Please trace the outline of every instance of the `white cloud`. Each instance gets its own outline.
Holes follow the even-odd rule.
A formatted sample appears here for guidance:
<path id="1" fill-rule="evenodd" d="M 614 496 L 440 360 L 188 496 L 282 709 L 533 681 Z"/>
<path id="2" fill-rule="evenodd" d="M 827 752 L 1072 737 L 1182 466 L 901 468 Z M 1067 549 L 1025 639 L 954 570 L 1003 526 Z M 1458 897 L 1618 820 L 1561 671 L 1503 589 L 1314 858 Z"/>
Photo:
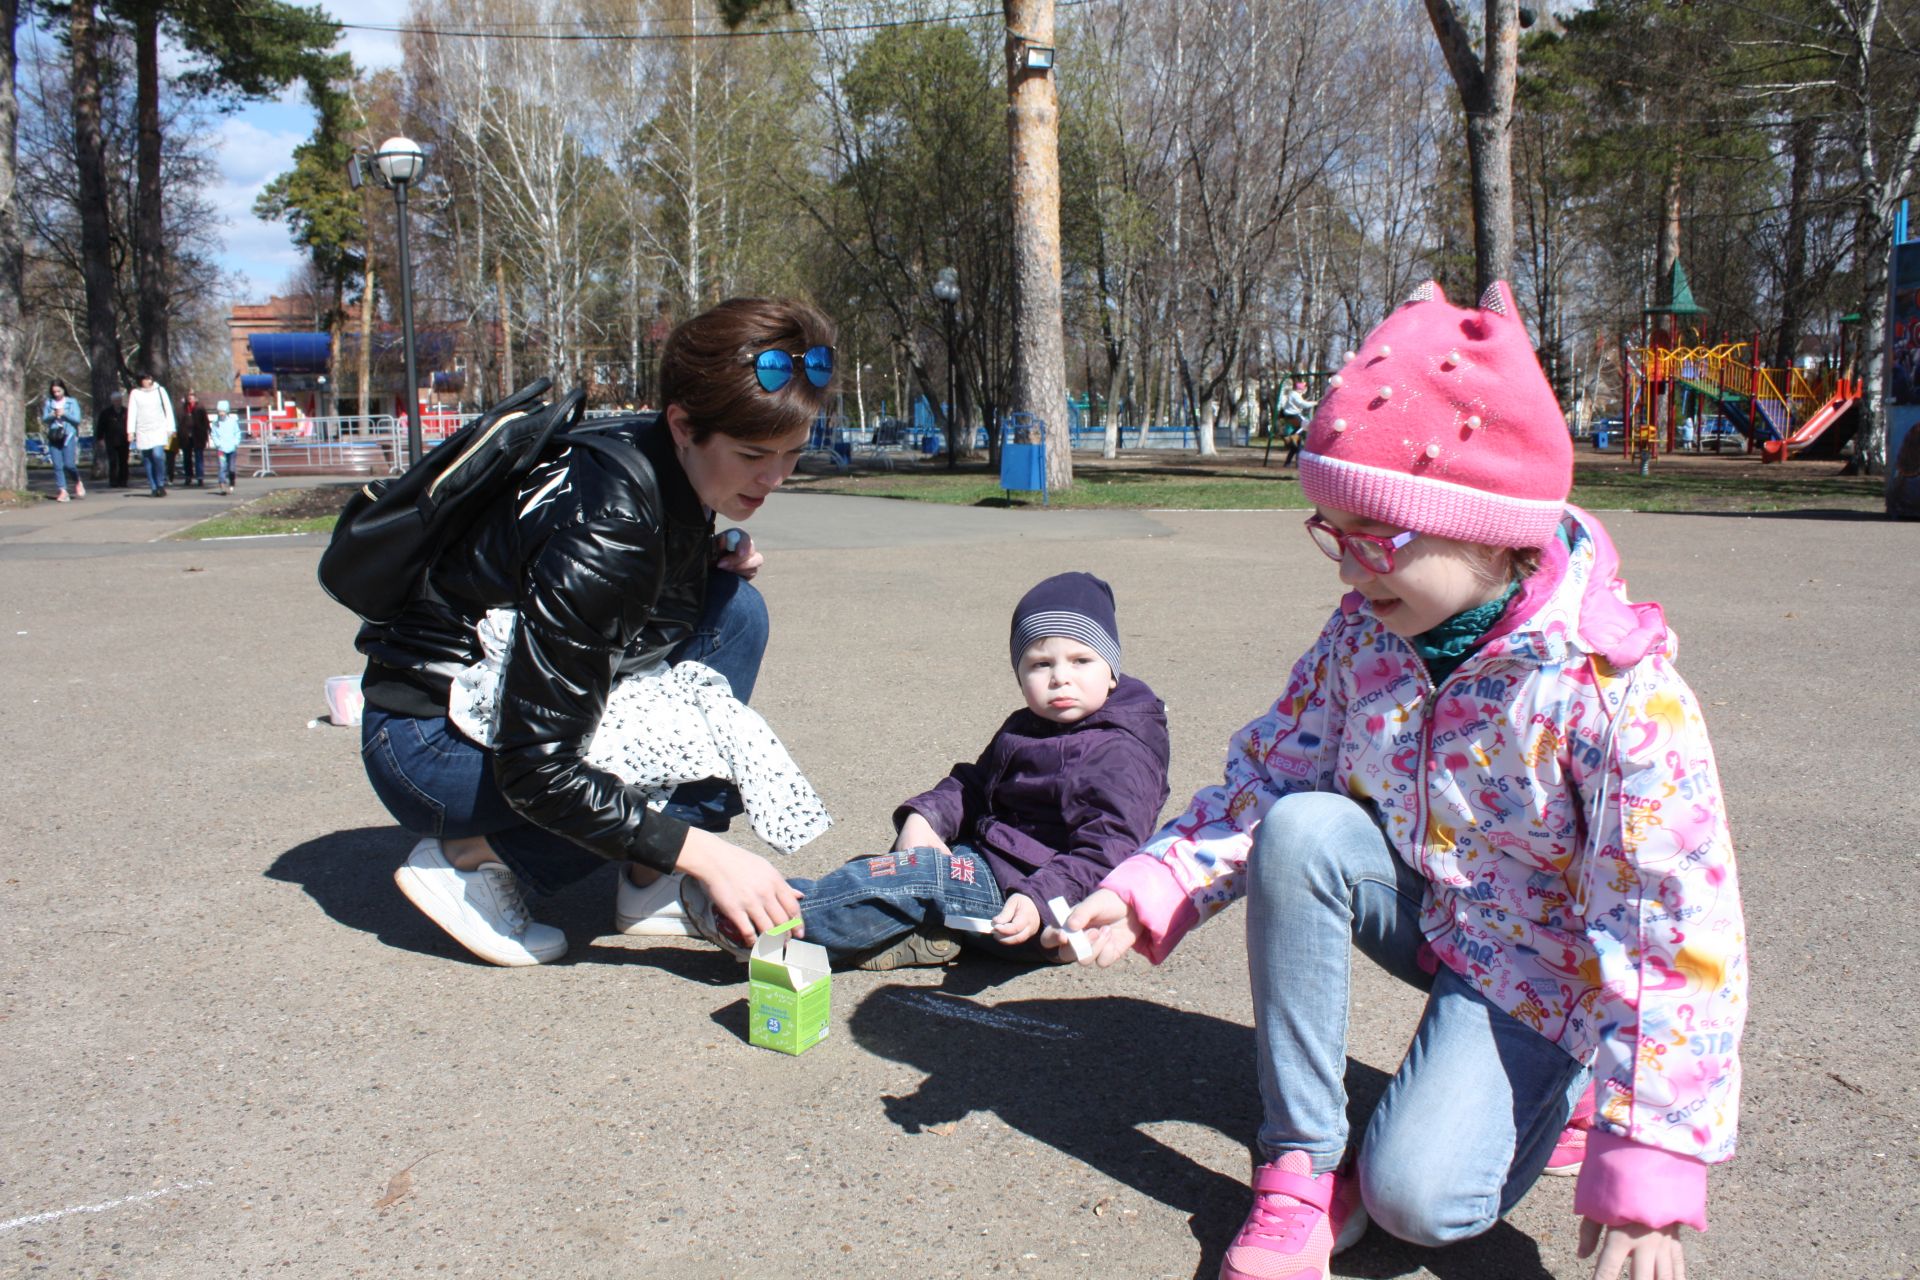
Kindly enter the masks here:
<path id="1" fill-rule="evenodd" d="M 365 71 L 375 71 L 399 65 L 401 61 L 400 37 L 391 31 L 371 31 L 348 27 L 334 48 L 351 54 L 357 67 Z M 404 24 L 410 17 L 410 6 L 397 5 L 391 0 L 324 0 L 322 7 L 330 17 L 342 23 L 391 26 Z"/>
<path id="2" fill-rule="evenodd" d="M 286 224 L 265 222 L 253 216 L 252 205 L 265 184 L 290 166 L 293 149 L 308 138 L 314 120 L 301 86 L 294 84 L 274 102 L 251 104 L 220 122 L 217 144 L 220 180 L 204 194 L 226 224 L 220 267 L 240 277 L 241 300 L 263 301 L 301 265 L 303 255 L 289 242 Z M 357 67 L 367 73 L 400 65 L 400 38 L 395 32 L 345 29 L 335 47 L 352 55 Z M 410 8 L 393 0 L 323 0 L 323 7 L 332 18 L 344 23 L 392 26 L 406 22 Z"/>
<path id="3" fill-rule="evenodd" d="M 289 242 L 286 224 L 257 219 L 251 208 L 266 183 L 289 167 L 293 149 L 307 137 L 304 131 L 262 125 L 287 112 L 268 106 L 221 119 L 216 144 L 220 179 L 203 193 L 225 225 L 220 266 L 248 278 L 242 288 L 246 296 L 263 301 L 267 292 L 280 284 L 301 263 L 301 253 Z"/>

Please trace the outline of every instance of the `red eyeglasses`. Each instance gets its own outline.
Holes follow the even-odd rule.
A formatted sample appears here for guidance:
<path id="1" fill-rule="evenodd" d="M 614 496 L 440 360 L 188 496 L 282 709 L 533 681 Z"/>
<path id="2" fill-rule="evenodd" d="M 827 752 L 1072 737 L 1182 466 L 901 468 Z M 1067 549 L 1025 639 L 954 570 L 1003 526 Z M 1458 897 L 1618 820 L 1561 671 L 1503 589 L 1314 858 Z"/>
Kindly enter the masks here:
<path id="1" fill-rule="evenodd" d="M 1394 572 L 1395 552 L 1420 536 L 1416 531 L 1408 531 L 1389 537 L 1340 530 L 1316 513 L 1303 523 L 1314 544 L 1329 558 L 1338 564 L 1349 551 L 1361 566 L 1376 574 L 1388 574 Z"/>

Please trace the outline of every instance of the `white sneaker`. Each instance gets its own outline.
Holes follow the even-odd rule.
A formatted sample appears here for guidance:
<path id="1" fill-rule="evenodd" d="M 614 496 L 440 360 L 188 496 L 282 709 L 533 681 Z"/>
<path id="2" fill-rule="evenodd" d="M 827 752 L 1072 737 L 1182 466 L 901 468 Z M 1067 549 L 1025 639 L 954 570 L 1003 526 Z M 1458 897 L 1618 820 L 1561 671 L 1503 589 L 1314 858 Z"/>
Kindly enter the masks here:
<path id="1" fill-rule="evenodd" d="M 425 914 L 472 953 L 496 966 L 529 966 L 550 962 L 564 956 L 568 945 L 563 931 L 531 921 L 515 874 L 501 862 L 490 862 L 472 871 L 457 870 L 446 859 L 439 839 L 422 838 L 393 877 L 400 890 Z"/>
<path id="2" fill-rule="evenodd" d="M 687 919 L 680 900 L 681 875 L 677 873 L 666 874 L 644 887 L 634 885 L 623 870 L 618 879 L 615 920 L 617 932 L 637 936 L 691 937 L 700 936 Z"/>

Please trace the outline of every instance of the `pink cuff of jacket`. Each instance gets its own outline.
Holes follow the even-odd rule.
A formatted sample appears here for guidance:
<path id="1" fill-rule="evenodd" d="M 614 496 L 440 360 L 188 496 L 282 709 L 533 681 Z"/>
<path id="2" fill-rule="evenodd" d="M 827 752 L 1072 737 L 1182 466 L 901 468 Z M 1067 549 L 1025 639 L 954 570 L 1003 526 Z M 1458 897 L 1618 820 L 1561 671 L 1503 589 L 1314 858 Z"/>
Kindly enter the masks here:
<path id="1" fill-rule="evenodd" d="M 1166 863 L 1151 855 L 1137 854 L 1123 862 L 1103 879 L 1101 887 L 1111 890 L 1130 904 L 1145 934 L 1136 943 L 1135 949 L 1156 965 L 1162 962 L 1184 936 L 1198 921 L 1198 914 L 1180 883 Z"/>
<path id="2" fill-rule="evenodd" d="M 1637 1224 L 1658 1228 L 1678 1223 L 1706 1232 L 1707 1165 L 1698 1160 L 1616 1136 L 1601 1129 L 1589 1131 L 1584 1161 L 1576 1186 L 1574 1212 L 1610 1226 Z"/>

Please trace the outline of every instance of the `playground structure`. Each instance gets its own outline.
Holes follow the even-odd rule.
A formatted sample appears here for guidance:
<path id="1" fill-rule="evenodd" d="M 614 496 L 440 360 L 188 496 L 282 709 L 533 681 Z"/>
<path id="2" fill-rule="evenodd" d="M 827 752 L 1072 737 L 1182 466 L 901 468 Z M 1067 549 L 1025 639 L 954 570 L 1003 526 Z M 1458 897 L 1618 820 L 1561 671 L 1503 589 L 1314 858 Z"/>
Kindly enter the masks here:
<path id="1" fill-rule="evenodd" d="M 1658 455 L 1705 438 L 1707 425 L 1715 418 L 1728 422 L 1765 462 L 1783 462 L 1795 456 L 1834 456 L 1851 429 L 1835 429 L 1855 406 L 1865 390 L 1863 381 L 1853 376 L 1845 354 L 1831 366 L 1806 369 L 1765 367 L 1760 364 L 1760 340 L 1684 346 L 1677 337 L 1681 320 L 1706 314 L 1695 302 L 1683 268 L 1675 263 L 1668 305 L 1647 309 L 1648 328 L 1641 345 L 1622 349 L 1622 382 L 1626 399 L 1621 445 L 1624 456 L 1637 461 L 1643 474 Z M 1808 452 L 1824 436 L 1825 447 Z"/>
<path id="2" fill-rule="evenodd" d="M 1683 421 L 1703 422 L 1717 416 L 1731 423 L 1766 462 L 1781 462 L 1806 450 L 1852 409 L 1864 391 L 1862 381 L 1839 369 L 1764 368 L 1757 362 L 1758 339 L 1750 343 L 1726 343 L 1710 346 L 1645 346 L 1625 352 L 1626 411 L 1622 447 L 1627 456 L 1648 459 L 1680 448 Z"/>

